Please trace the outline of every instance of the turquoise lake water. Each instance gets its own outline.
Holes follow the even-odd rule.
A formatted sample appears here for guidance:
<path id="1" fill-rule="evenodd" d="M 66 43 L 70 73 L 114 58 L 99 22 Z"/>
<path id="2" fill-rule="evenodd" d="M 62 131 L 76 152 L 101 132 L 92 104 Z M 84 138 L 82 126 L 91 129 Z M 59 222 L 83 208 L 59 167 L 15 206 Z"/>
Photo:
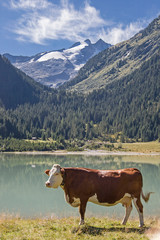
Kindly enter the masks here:
<path id="1" fill-rule="evenodd" d="M 74 208 L 65 202 L 63 190 L 61 188 L 55 189 L 49 189 L 45 187 L 45 183 L 48 177 L 44 172 L 46 169 L 51 168 L 53 164 L 57 163 L 64 167 L 84 167 L 98 169 L 119 169 L 131 167 L 136 167 L 143 173 L 144 192 L 150 191 L 155 192 L 148 203 L 143 202 L 144 208 L 144 216 L 160 216 L 160 156 L 99 156 L 67 155 L 40 155 L 6 154 L 0 153 L 0 213 L 11 214 L 23 217 L 56 217 L 79 216 L 78 208 Z M 104 207 L 89 203 L 87 205 L 86 217 L 95 216 L 106 216 L 122 218 L 125 210 L 119 203 L 117 206 L 109 207 Z M 138 216 L 135 209 L 131 215 L 132 216 Z"/>

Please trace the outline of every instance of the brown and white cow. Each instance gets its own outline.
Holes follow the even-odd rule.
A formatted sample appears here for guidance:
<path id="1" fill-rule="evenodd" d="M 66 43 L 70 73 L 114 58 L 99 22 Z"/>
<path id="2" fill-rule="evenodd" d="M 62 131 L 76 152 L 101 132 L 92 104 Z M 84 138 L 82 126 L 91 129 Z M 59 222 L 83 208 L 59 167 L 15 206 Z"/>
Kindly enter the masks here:
<path id="1" fill-rule="evenodd" d="M 141 172 L 137 168 L 132 168 L 117 170 L 98 170 L 83 168 L 61 168 L 59 164 L 54 164 L 51 170 L 46 170 L 45 173 L 50 176 L 46 183 L 46 187 L 51 188 L 57 188 L 61 186 L 65 193 L 65 199 L 71 206 L 75 207 L 79 207 L 80 216 L 81 216 L 80 224 L 84 224 L 84 218 L 86 207 L 88 201 L 97 204 L 104 206 L 112 206 L 121 203 L 126 208 L 126 212 L 122 224 L 126 224 L 132 209 L 132 200 L 139 214 L 140 226 L 141 228 L 144 224 L 143 215 L 143 206 L 140 198 L 141 196 L 147 202 L 149 199 L 151 193 L 149 193 L 145 196 L 143 193 L 142 188 L 143 185 Z"/>

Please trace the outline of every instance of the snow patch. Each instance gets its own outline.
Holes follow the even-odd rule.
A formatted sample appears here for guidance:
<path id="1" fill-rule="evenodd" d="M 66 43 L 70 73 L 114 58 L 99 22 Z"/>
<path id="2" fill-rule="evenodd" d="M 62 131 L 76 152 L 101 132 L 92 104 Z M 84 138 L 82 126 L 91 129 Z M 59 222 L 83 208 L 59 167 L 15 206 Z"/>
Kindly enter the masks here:
<path id="1" fill-rule="evenodd" d="M 85 42 L 84 42 L 79 45 L 68 49 L 64 50 L 64 53 L 70 54 L 73 53 L 78 52 L 87 46 L 89 45 Z"/>
<path id="2" fill-rule="evenodd" d="M 130 54 L 130 51 L 126 53 L 121 59 L 122 60 L 126 59 Z"/>
<path id="3" fill-rule="evenodd" d="M 56 51 L 50 52 L 45 54 L 37 60 L 37 62 L 41 62 L 50 60 L 51 59 L 59 59 L 66 60 L 68 58 L 70 60 L 74 60 L 74 57 L 75 59 L 76 55 L 78 55 L 81 50 L 87 46 L 89 45 L 85 42 L 82 42 L 80 45 L 67 49 L 62 52 Z"/>
<path id="4" fill-rule="evenodd" d="M 47 61 L 51 59 L 59 59 L 66 60 L 66 58 L 62 52 L 54 51 L 55 52 L 50 52 L 44 55 L 37 60 L 39 62 Z"/>
<path id="5" fill-rule="evenodd" d="M 77 55 L 78 55 L 81 50 L 87 46 L 89 45 L 85 42 L 84 42 L 79 45 L 68 49 L 64 50 L 64 54 L 68 57 L 69 60 L 73 60 L 76 56 Z"/>
<path id="6" fill-rule="evenodd" d="M 30 63 L 34 62 L 34 58 L 33 58 L 27 63 Z"/>
<path id="7" fill-rule="evenodd" d="M 85 64 L 80 64 L 78 65 L 74 65 L 75 67 L 75 71 L 79 71 L 84 65 Z"/>

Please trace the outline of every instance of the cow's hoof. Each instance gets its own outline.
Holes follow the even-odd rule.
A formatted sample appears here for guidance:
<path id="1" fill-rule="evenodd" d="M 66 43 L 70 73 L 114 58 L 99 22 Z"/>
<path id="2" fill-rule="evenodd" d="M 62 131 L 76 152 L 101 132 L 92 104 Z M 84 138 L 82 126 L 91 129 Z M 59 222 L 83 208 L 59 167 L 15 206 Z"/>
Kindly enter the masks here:
<path id="1" fill-rule="evenodd" d="M 145 227 L 145 224 L 140 224 L 139 227 L 141 228 Z"/>
<path id="2" fill-rule="evenodd" d="M 82 219 L 79 224 L 80 225 L 84 225 L 85 223 L 84 219 L 83 221 Z"/>
<path id="3" fill-rule="evenodd" d="M 123 222 L 120 224 L 125 225 L 126 225 L 126 222 Z"/>

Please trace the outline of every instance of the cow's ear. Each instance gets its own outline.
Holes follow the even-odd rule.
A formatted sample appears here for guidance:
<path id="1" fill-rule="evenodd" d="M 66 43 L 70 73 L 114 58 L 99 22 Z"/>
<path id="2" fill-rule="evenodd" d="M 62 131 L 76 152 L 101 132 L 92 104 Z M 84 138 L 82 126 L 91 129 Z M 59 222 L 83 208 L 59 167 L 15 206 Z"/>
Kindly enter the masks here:
<path id="1" fill-rule="evenodd" d="M 49 176 L 50 169 L 49 171 L 49 169 L 44 172 Z"/>

